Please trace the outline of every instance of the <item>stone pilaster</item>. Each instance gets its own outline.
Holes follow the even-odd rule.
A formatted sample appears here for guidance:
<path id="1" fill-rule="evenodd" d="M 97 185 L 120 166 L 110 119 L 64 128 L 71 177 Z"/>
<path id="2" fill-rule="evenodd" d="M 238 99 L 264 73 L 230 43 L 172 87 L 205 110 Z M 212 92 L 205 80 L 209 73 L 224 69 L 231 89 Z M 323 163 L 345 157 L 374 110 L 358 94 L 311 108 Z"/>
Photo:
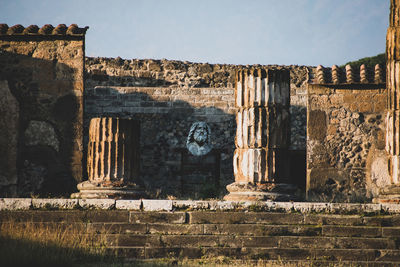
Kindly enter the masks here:
<path id="1" fill-rule="evenodd" d="M 387 202 L 400 203 L 400 94 L 400 35 L 399 14 L 400 0 L 391 0 L 389 24 L 386 41 L 386 56 L 387 60 L 386 65 L 386 80 L 388 96 L 387 101 L 386 130 L 386 150 L 388 154 L 388 166 L 391 179 L 389 186 L 381 190 L 378 202 Z"/>
<path id="2" fill-rule="evenodd" d="M 139 165 L 140 161 L 139 148 L 140 125 L 138 121 L 116 118 L 104 117 L 102 118 L 94 118 L 90 121 L 87 163 L 88 181 L 78 184 L 79 193 L 72 194 L 72 197 L 85 198 L 139 198 L 144 196 L 139 175 Z"/>
<path id="3" fill-rule="evenodd" d="M 238 109 L 236 117 L 237 126 L 235 144 L 236 148 L 233 161 L 235 182 L 226 187 L 230 194 L 225 196 L 226 200 L 290 200 L 294 198 L 292 194 L 297 190 L 295 186 L 288 184 L 289 177 L 288 150 L 290 139 L 289 125 L 290 87 L 290 75 L 288 70 L 264 69 L 238 70 L 236 79 L 235 102 Z"/>

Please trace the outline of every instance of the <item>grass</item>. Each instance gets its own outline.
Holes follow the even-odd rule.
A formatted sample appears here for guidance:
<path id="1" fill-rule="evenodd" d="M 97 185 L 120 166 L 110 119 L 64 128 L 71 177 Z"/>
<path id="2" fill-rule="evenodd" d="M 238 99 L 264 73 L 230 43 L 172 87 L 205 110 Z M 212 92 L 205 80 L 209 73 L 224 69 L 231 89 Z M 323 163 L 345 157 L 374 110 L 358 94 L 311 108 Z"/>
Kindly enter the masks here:
<path id="1" fill-rule="evenodd" d="M 73 224 L 51 223 L 17 222 L 4 222 L 0 224 L 0 266 L 73 266 L 85 263 L 98 262 L 118 263 L 117 258 L 107 254 L 105 242 L 100 235 L 94 235 L 84 234 L 84 228 Z"/>
<path id="2" fill-rule="evenodd" d="M 6 222 L 0 222 L 0 266 L 84 266 L 88 267 L 107 266 L 117 267 L 122 266 L 162 267 L 173 266 L 202 266 L 206 267 L 213 266 L 254 266 L 258 267 L 295 266 L 359 266 L 357 265 L 343 265 L 326 261 L 321 262 L 309 260 L 302 262 L 290 262 L 272 261 L 264 260 L 259 257 L 239 260 L 224 256 L 204 256 L 203 258 L 191 260 L 184 258 L 177 258 L 172 255 L 171 257 L 162 259 L 153 259 L 128 261 L 117 257 L 116 253 L 112 254 L 107 249 L 107 243 L 104 234 L 89 234 L 86 230 L 86 224 L 82 223 L 67 224 L 58 222 L 53 223 L 8 221 Z"/>

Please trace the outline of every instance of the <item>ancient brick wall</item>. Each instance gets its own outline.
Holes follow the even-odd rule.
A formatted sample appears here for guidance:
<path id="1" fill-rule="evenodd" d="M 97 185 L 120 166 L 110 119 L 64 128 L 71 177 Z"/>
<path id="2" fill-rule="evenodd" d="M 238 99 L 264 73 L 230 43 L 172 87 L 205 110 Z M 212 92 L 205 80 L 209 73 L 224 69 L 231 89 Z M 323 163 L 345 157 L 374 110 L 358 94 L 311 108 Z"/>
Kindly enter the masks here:
<path id="1" fill-rule="evenodd" d="M 3 98 L 11 112 L 1 114 L 0 129 L 7 129 L 8 133 L 2 132 L 0 142 L 1 159 L 0 174 L 0 194 L 4 196 L 26 196 L 38 194 L 68 195 L 74 189 L 76 182 L 82 180 L 82 148 L 83 98 L 84 84 L 83 80 L 84 66 L 84 35 L 87 28 L 79 28 L 75 25 L 68 26 L 60 25 L 55 28 L 50 25 L 45 25 L 40 29 L 34 25 L 25 28 L 19 24 L 10 28 L 5 24 L 0 24 L 0 81 L 2 81 L 1 92 L 8 98 Z M 2 166 L 4 162 L 8 162 L 6 166 Z M 10 172 L 10 166 L 15 169 Z"/>
<path id="2" fill-rule="evenodd" d="M 373 196 L 377 181 L 370 181 L 369 168 L 369 158 L 378 151 L 384 149 L 385 143 L 385 121 L 386 95 L 385 84 L 372 82 L 364 83 L 331 83 L 327 80 L 320 80 L 313 84 L 309 84 L 308 89 L 307 122 L 307 183 L 308 199 L 313 200 L 343 202 L 361 202 L 370 200 Z"/>
<path id="3" fill-rule="evenodd" d="M 188 173 L 190 169 L 193 174 L 184 179 L 201 179 L 202 171 L 193 167 L 197 164 L 188 163 L 190 166 L 182 166 L 188 162 L 183 160 L 187 157 L 186 141 L 191 124 L 197 121 L 206 121 L 211 128 L 214 151 L 220 159 L 218 166 L 210 167 L 220 169 L 219 180 L 219 187 L 216 191 L 208 184 L 192 197 L 224 196 L 225 192 L 225 186 L 233 181 L 232 159 L 234 148 L 235 131 L 236 127 L 235 116 L 236 109 L 234 103 L 235 71 L 243 66 L 195 63 L 163 60 L 124 60 L 120 58 L 86 58 L 86 79 L 85 112 L 88 121 L 91 117 L 102 116 L 115 116 L 135 118 L 141 120 L 141 175 L 149 190 L 152 197 L 172 195 L 179 196 L 179 189 L 182 182 L 181 173 Z M 302 158 L 305 150 L 305 127 L 306 123 L 305 98 L 306 86 L 309 76 L 309 67 L 288 66 L 291 72 L 292 128 L 292 148 L 294 157 Z M 304 184 L 305 174 L 296 170 L 299 176 L 298 180 Z M 304 158 L 296 169 L 306 168 Z"/>

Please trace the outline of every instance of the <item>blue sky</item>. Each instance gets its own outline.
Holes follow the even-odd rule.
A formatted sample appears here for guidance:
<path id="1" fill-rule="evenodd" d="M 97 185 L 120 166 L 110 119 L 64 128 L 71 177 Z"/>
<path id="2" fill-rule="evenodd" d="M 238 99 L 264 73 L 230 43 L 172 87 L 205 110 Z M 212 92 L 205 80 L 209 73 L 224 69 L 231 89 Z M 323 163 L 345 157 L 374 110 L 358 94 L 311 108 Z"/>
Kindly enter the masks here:
<path id="1" fill-rule="evenodd" d="M 26 27 L 31 24 L 41 26 L 45 24 L 57 25 L 61 23 L 90 27 L 86 36 L 86 55 L 107 57 L 169 59 L 199 62 L 237 64 L 324 65 L 343 64 L 348 61 L 385 52 L 385 39 L 389 13 L 389 0 L 207 0 L 115 0 L 111 1 L 95 0 L 70 0 L 66 1 L 36 0 L 0 0 L 0 23 L 6 23 L 11 26 L 19 23 Z"/>

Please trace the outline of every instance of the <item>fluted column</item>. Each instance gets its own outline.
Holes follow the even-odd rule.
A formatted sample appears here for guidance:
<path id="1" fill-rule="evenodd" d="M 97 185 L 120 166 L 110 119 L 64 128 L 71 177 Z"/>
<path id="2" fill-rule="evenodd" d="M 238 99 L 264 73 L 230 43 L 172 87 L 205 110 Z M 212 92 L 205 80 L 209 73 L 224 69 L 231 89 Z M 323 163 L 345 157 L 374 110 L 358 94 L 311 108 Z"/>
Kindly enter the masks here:
<path id="1" fill-rule="evenodd" d="M 238 111 L 236 117 L 237 126 L 235 144 L 236 148 L 234 154 L 233 163 L 235 182 L 226 187 L 230 194 L 225 196 L 225 200 L 263 200 L 267 199 L 278 200 L 289 200 L 293 198 L 292 194 L 296 188 L 288 183 L 288 150 L 290 139 L 289 125 L 290 87 L 290 75 L 288 70 L 266 69 L 247 69 L 237 71 L 236 80 L 235 100 Z"/>
<path id="2" fill-rule="evenodd" d="M 400 94 L 400 56 L 399 52 L 400 48 L 400 29 L 398 19 L 398 12 L 400 1 L 398 0 L 392 0 L 391 3 L 390 22 L 387 34 L 386 52 L 387 60 L 387 80 L 388 102 L 387 124 L 386 145 L 386 149 L 389 154 L 390 172 L 393 184 L 400 184 L 400 116 Z"/>
<path id="3" fill-rule="evenodd" d="M 386 130 L 386 150 L 388 154 L 388 167 L 391 181 L 390 182 L 390 186 L 382 189 L 378 201 L 381 202 L 389 202 L 400 203 L 400 33 L 399 14 L 400 0 L 391 0 L 389 24 L 386 41 L 386 56 L 387 60 L 386 65 L 386 80 L 388 96 L 387 101 Z"/>
<path id="4" fill-rule="evenodd" d="M 143 196 L 143 192 L 140 181 L 139 174 L 139 165 L 140 161 L 139 146 L 140 127 L 139 122 L 128 119 L 124 119 L 107 117 L 101 118 L 94 118 L 90 120 L 87 164 L 88 180 L 78 185 L 80 192 L 73 195 L 73 197 L 92 198 L 138 198 Z"/>

